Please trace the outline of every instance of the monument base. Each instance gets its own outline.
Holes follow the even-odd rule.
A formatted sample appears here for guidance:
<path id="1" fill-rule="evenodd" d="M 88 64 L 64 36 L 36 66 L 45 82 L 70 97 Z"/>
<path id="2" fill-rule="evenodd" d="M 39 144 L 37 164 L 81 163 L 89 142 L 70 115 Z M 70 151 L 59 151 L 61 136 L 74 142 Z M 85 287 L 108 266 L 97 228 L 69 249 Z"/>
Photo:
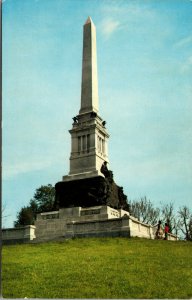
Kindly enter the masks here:
<path id="1" fill-rule="evenodd" d="M 54 209 L 64 208 L 71 207 L 89 207 L 101 205 L 106 205 L 116 209 L 121 209 L 129 211 L 129 207 L 127 201 L 127 196 L 123 192 L 123 188 L 116 185 L 112 178 L 105 178 L 102 176 L 95 176 L 97 177 L 87 178 L 76 180 L 58 182 L 55 186 L 56 194 L 54 206 Z"/>
<path id="2" fill-rule="evenodd" d="M 121 209 L 117 210 L 107 206 L 97 206 L 95 207 L 88 207 L 84 208 L 80 207 L 60 208 L 58 211 L 46 212 L 37 214 L 35 223 L 36 229 L 36 239 L 33 241 L 34 243 L 49 240 L 56 240 L 65 238 L 82 237 L 104 237 L 109 236 L 113 237 L 118 236 L 130 236 L 129 219 L 129 213 Z"/>

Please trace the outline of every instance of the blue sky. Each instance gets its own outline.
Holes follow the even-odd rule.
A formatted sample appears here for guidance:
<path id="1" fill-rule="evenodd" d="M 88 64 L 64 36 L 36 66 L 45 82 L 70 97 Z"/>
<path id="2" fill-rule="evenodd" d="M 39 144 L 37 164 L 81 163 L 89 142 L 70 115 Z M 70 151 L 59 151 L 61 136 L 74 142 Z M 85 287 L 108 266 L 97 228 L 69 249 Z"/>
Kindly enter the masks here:
<path id="1" fill-rule="evenodd" d="M 34 194 L 36 188 L 49 183 L 54 184 L 69 172 L 70 138 L 68 131 L 72 125 L 72 117 L 78 114 L 80 102 L 83 24 L 90 15 L 97 29 L 97 44 L 100 116 L 107 121 L 107 129 L 110 135 L 109 144 L 110 169 L 114 171 L 114 177 L 117 184 L 123 187 L 130 201 L 146 195 L 157 207 L 162 203 L 175 203 L 175 208 L 186 205 L 192 208 L 192 137 L 192 119 L 191 115 L 192 103 L 192 0 L 139 0 L 3 0 L 3 188 L 2 195 L 7 217 L 4 221 L 4 226 L 11 227 L 21 207 L 27 205 Z"/>

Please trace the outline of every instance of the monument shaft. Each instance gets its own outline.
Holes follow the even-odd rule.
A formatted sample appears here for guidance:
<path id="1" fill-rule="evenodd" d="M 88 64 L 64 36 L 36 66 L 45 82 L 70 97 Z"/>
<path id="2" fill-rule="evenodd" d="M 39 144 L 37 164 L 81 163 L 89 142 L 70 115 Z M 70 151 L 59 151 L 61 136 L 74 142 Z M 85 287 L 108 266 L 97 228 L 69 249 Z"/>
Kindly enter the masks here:
<path id="1" fill-rule="evenodd" d="M 81 98 L 81 108 L 79 114 L 92 111 L 97 112 L 98 112 L 98 87 L 97 68 L 97 64 L 96 41 L 96 29 L 90 17 L 89 17 L 84 25 L 83 40 L 83 54 L 82 71 L 82 75 Z"/>

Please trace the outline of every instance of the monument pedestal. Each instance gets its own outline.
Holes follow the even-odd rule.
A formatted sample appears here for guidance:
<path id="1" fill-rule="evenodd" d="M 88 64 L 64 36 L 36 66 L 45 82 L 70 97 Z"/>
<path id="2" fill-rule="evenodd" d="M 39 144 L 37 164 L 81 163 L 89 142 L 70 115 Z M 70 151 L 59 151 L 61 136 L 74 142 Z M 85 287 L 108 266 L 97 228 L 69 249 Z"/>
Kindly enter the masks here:
<path id="1" fill-rule="evenodd" d="M 80 206 L 81 207 L 91 207 L 101 205 L 106 205 L 116 209 L 123 209 L 127 211 L 129 210 L 127 200 L 127 196 L 123 192 L 123 188 L 116 185 L 112 178 L 105 178 L 102 176 L 96 176 L 96 177 L 67 181 L 58 182 L 55 186 L 56 194 L 54 206 L 54 210 L 55 209 Z"/>

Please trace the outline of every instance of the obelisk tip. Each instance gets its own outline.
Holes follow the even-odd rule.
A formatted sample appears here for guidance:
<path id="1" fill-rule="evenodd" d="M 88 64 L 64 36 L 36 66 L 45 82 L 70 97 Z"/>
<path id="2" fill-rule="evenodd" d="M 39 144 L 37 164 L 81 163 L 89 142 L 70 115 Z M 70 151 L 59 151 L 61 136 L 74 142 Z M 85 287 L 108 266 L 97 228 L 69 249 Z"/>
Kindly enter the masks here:
<path id="1" fill-rule="evenodd" d="M 94 23 L 93 22 L 90 16 L 89 16 L 86 21 L 85 24 L 85 25 L 90 23 Z"/>

